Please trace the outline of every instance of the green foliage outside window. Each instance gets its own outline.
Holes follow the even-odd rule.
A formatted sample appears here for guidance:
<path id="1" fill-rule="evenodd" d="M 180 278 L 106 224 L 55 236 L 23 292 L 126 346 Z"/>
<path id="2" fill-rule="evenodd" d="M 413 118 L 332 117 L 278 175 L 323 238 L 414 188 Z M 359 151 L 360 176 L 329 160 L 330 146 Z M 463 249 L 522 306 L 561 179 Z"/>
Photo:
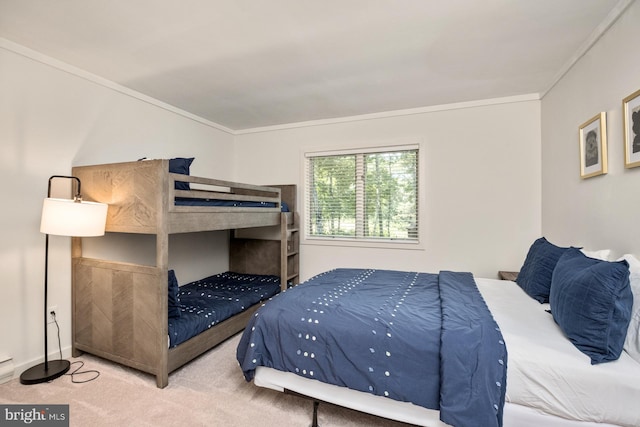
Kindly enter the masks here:
<path id="1" fill-rule="evenodd" d="M 325 237 L 344 237 L 349 238 L 417 240 L 417 199 L 418 150 L 404 150 L 383 152 L 313 157 L 309 158 L 308 195 L 308 231 L 310 236 Z"/>

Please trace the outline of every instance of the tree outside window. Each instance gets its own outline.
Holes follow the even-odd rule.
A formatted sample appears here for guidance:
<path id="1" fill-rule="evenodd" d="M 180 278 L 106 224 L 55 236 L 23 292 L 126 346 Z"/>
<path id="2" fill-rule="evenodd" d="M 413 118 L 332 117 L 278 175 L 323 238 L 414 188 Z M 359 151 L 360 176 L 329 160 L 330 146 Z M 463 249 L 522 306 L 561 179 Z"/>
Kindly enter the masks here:
<path id="1" fill-rule="evenodd" d="M 369 239 L 385 240 L 418 241 L 418 149 L 384 151 L 312 156 L 307 156 L 307 190 L 306 199 L 308 216 L 307 221 L 307 236 L 321 238 Z"/>

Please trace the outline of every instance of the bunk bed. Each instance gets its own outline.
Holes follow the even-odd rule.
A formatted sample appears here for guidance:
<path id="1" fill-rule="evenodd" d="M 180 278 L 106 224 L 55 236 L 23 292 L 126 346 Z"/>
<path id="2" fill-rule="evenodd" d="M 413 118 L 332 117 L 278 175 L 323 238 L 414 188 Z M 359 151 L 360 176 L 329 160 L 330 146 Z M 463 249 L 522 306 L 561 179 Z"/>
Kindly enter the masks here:
<path id="1" fill-rule="evenodd" d="M 251 306 L 177 345 L 169 345 L 169 294 L 173 272 L 169 270 L 169 236 L 173 234 L 265 227 L 276 230 L 274 240 L 238 238 L 231 231 L 230 266 L 234 273 L 279 276 L 280 290 L 297 283 L 297 244 L 296 185 L 274 186 L 261 186 L 193 176 L 189 174 L 190 159 L 178 158 L 73 167 L 72 173 L 81 180 L 84 199 L 109 204 L 106 232 L 155 235 L 155 266 L 84 257 L 81 238 L 72 238 L 72 348 L 74 357 L 86 352 L 155 375 L 157 386 L 163 389 L 168 383 L 168 374 L 243 329 L 260 303 Z"/>

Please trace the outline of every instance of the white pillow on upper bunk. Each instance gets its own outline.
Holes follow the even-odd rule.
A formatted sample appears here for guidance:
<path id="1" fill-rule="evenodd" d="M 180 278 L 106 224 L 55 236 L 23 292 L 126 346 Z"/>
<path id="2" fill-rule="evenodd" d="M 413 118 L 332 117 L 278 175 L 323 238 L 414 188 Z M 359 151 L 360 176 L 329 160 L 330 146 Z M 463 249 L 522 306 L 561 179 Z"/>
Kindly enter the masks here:
<path id="1" fill-rule="evenodd" d="M 624 345 L 624 350 L 635 360 L 640 364 L 640 261 L 631 254 L 624 254 L 619 260 L 625 260 L 629 263 L 630 279 L 630 285 L 634 300 L 633 303 L 630 323 Z"/>

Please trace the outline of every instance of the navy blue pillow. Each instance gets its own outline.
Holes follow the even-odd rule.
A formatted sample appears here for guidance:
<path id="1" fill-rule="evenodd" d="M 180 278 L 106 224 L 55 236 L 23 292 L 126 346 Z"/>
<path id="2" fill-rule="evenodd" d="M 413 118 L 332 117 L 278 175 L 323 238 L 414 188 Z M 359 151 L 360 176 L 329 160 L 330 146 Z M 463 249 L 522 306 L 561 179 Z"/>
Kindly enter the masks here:
<path id="1" fill-rule="evenodd" d="M 186 175 L 190 175 L 190 166 L 194 159 L 195 158 L 173 158 L 169 160 L 169 172 L 174 173 Z M 182 190 L 190 190 L 189 182 L 175 181 L 175 189 Z"/>
<path id="2" fill-rule="evenodd" d="M 178 282 L 175 274 L 174 270 L 169 270 L 168 275 L 168 318 L 177 318 L 181 316 L 180 307 L 180 301 L 178 296 L 179 288 Z"/>
<path id="3" fill-rule="evenodd" d="M 633 299 L 629 278 L 629 267 L 627 261 L 609 262 L 587 257 L 579 249 L 571 248 L 562 255 L 557 264 L 553 275 L 550 298 L 551 311 L 554 319 L 572 343 L 581 351 L 591 358 L 591 365 L 618 359 L 622 351 L 631 316 Z"/>
<path id="4" fill-rule="evenodd" d="M 549 242 L 542 236 L 532 244 L 516 279 L 516 282 L 527 294 L 541 303 L 545 303 L 549 302 L 549 297 L 553 272 L 558 260 L 568 248 L 559 247 Z"/>

